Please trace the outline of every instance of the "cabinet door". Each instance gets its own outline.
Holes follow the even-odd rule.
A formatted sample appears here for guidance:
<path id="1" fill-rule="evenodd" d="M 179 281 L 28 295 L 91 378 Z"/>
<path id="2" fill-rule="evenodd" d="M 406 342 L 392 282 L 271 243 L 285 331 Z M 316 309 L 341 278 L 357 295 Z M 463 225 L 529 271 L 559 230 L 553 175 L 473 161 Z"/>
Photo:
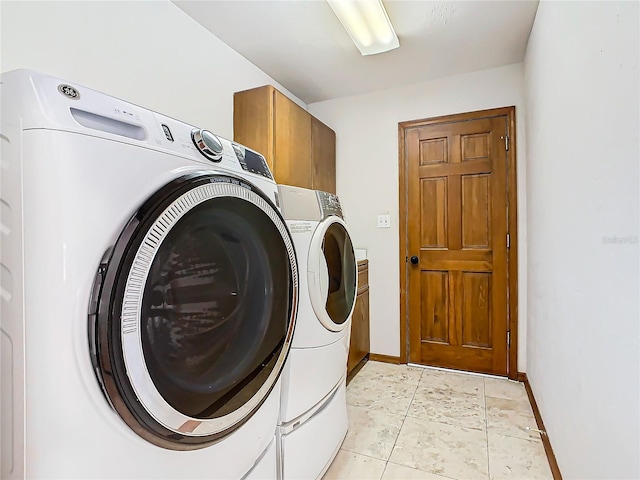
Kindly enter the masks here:
<path id="1" fill-rule="evenodd" d="M 369 352 L 370 345 L 369 322 L 369 288 L 367 286 L 359 292 L 357 296 L 352 319 L 350 346 L 347 369 L 349 373 Z"/>
<path id="2" fill-rule="evenodd" d="M 313 167 L 313 189 L 336 193 L 336 172 L 335 167 L 336 145 L 336 139 L 335 132 L 330 128 L 314 117 L 312 117 L 311 130 L 312 159 Z"/>
<path id="3" fill-rule="evenodd" d="M 273 138 L 273 98 L 275 90 L 272 86 L 269 85 L 248 90 L 234 93 L 234 140 L 259 152 L 264 155 L 271 170 L 274 171 Z"/>
<path id="4" fill-rule="evenodd" d="M 306 111 L 276 90 L 274 94 L 275 126 L 274 132 L 275 144 L 274 156 L 275 176 L 277 183 L 309 188 L 313 188 L 312 181 L 311 158 L 311 115 Z"/>

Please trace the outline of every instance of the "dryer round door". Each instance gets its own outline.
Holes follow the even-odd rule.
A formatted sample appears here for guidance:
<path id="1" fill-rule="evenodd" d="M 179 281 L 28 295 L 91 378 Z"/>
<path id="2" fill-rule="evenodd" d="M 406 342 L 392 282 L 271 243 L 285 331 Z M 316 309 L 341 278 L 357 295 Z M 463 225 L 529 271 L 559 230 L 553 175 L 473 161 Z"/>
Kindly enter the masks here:
<path id="1" fill-rule="evenodd" d="M 353 311 L 356 296 L 357 264 L 350 236 L 344 222 L 338 216 L 330 215 L 320 222 L 314 233 L 309 247 L 308 264 L 308 272 L 309 294 L 313 310 L 323 326 L 329 330 L 337 332 L 345 329 Z"/>
<path id="2" fill-rule="evenodd" d="M 291 238 L 280 214 L 258 189 L 239 179 L 220 175 L 192 175 L 175 180 L 151 197 L 131 220 L 118 239 L 107 262 L 100 266 L 90 306 L 90 343 L 95 371 L 107 399 L 121 417 L 138 435 L 159 446 L 181 450 L 204 447 L 231 433 L 253 415 L 264 401 L 276 383 L 289 350 L 296 316 L 298 289 L 297 265 Z"/>

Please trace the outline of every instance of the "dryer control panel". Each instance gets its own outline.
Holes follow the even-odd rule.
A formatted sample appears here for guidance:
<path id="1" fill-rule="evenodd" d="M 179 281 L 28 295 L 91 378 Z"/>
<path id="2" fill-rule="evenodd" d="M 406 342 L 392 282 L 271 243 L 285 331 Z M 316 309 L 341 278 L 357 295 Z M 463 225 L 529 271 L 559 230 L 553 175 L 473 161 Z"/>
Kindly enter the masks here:
<path id="1" fill-rule="evenodd" d="M 322 211 L 323 217 L 330 215 L 335 215 L 343 219 L 343 214 L 338 196 L 327 192 L 321 191 L 317 191 L 318 201 Z"/>

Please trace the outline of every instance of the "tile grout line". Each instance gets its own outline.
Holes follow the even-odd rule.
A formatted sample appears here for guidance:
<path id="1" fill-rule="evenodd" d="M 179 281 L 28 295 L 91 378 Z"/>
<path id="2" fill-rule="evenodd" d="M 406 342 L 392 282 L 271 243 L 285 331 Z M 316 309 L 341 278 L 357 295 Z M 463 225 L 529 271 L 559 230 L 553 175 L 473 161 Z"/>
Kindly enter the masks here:
<path id="1" fill-rule="evenodd" d="M 382 474 L 380 478 L 380 480 L 383 480 L 381 479 L 385 477 L 384 476 L 387 470 L 388 464 L 389 466 L 389 461 L 387 460 L 384 467 Z"/>
<path id="2" fill-rule="evenodd" d="M 403 416 L 402 424 L 400 425 L 399 430 L 393 445 L 390 452 L 389 457 L 390 458 L 396 445 L 398 439 L 402 428 L 407 417 L 407 414 L 413 400 L 417 391 L 423 372 L 421 373 L 410 401 L 407 410 Z M 341 446 L 342 451 L 343 450 L 357 455 L 361 455 L 373 459 L 385 462 L 384 468 L 381 476 L 379 480 L 381 480 L 385 473 L 389 463 L 389 459 L 385 460 L 375 457 L 361 453 L 345 449 Z M 369 411 L 378 412 L 378 410 L 370 406 L 366 407 L 360 407 L 356 405 L 351 405 L 352 407 L 363 408 Z M 399 381 L 391 380 L 391 383 L 404 383 Z M 391 415 L 396 415 L 401 416 L 401 415 L 388 412 Z"/>
<path id="3" fill-rule="evenodd" d="M 382 480 L 388 464 L 388 461 L 385 461 L 379 458 L 368 455 L 359 452 L 355 452 L 344 448 L 341 443 L 340 450 L 352 453 L 352 454 L 359 455 L 376 460 L 385 462 L 384 467 L 380 476 L 378 480 Z M 356 405 L 350 405 L 352 407 L 361 408 L 365 409 L 369 411 L 377 411 L 370 406 L 368 407 L 360 407 Z M 347 401 L 347 406 L 349 404 Z M 404 424 L 404 418 L 403 421 Z"/>
<path id="4" fill-rule="evenodd" d="M 383 472 L 383 476 L 388 466 L 390 459 L 392 455 L 405 422 L 408 417 L 408 413 L 410 409 L 416 394 L 424 373 L 424 371 L 421 373 L 410 401 L 406 411 L 401 425 L 393 445 L 390 452 L 389 457 L 386 462 L 384 471 Z"/>
<path id="5" fill-rule="evenodd" d="M 374 456 L 359 452 L 358 452 L 344 448 L 341 445 L 340 450 L 361 456 L 384 462 L 388 462 L 378 457 L 374 457 Z"/>
<path id="6" fill-rule="evenodd" d="M 417 385 L 408 408 L 407 413 L 404 418 L 402 426 L 404 425 L 404 421 L 409 418 L 439 425 L 443 425 L 472 430 L 478 430 L 469 427 L 465 427 L 458 425 L 447 424 L 436 420 L 409 416 L 409 412 L 415 398 L 418 389 L 421 385 L 422 377 L 429 368 L 424 368 Z M 388 461 L 387 459 L 384 472 L 390 463 L 421 472 L 426 473 L 440 477 L 444 480 L 455 480 L 454 478 L 437 474 L 423 470 L 411 467 L 398 463 L 390 462 L 391 454 Z M 486 432 L 486 400 L 485 403 L 485 434 Z M 392 454 L 399 437 L 399 433 L 392 449 Z M 483 380 L 483 400 L 484 398 L 484 378 Z M 459 393 L 463 393 L 466 395 L 472 395 L 465 392 L 456 392 Z M 454 390 L 448 387 L 446 389 L 453 392 Z M 487 454 L 487 462 L 488 460 L 488 452 Z"/>
<path id="7" fill-rule="evenodd" d="M 440 478 L 443 480 L 462 480 L 460 479 L 430 472 L 416 468 L 406 466 L 401 464 L 388 461 L 386 465 L 391 464 L 405 468 L 410 470 L 414 470 L 421 473 L 426 473 L 426 474 L 435 476 Z M 386 472 L 386 468 L 385 466 L 385 470 Z"/>
<path id="8" fill-rule="evenodd" d="M 488 410 L 487 406 L 486 383 L 486 379 L 483 379 L 483 396 L 484 400 L 485 418 L 485 425 L 486 441 L 487 463 L 487 468 L 488 476 L 489 480 L 492 480 L 491 471 L 490 457 L 489 452 L 488 427 Z"/>

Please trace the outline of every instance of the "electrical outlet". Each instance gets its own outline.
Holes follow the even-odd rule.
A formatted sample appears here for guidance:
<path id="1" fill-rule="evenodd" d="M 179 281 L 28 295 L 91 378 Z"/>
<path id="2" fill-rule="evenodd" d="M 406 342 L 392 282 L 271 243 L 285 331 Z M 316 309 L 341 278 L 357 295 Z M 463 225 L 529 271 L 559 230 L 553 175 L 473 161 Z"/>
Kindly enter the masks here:
<path id="1" fill-rule="evenodd" d="M 388 215 L 378 215 L 377 220 L 377 228 L 390 228 L 390 215 L 386 214 Z"/>

